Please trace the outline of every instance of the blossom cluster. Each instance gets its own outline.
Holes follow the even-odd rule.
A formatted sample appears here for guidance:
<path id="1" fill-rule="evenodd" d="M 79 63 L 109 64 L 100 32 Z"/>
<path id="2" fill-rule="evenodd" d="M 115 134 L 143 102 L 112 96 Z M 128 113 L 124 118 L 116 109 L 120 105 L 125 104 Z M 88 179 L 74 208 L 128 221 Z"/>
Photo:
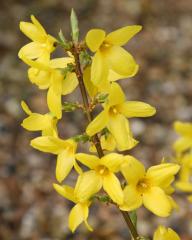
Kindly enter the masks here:
<path id="1" fill-rule="evenodd" d="M 88 221 L 89 209 L 94 200 L 98 199 L 114 204 L 122 211 L 128 212 L 138 209 L 143 205 L 154 214 L 160 217 L 168 217 L 177 205 L 172 197 L 173 189 L 171 185 L 180 167 L 177 163 L 161 163 L 146 169 L 141 161 L 130 155 L 124 155 L 122 151 L 129 150 L 136 146 L 138 142 L 134 137 L 131 129 L 129 119 L 137 117 L 152 117 L 156 112 L 155 108 L 146 102 L 127 100 L 122 88 L 116 81 L 135 76 L 139 68 L 133 56 L 122 47 L 139 32 L 142 27 L 137 25 L 123 27 L 108 34 L 103 29 L 92 29 L 87 33 L 83 42 L 78 42 L 78 34 L 77 21 L 72 13 L 72 41 L 67 41 L 61 32 L 58 39 L 49 35 L 35 17 L 31 16 L 31 22 L 20 22 L 20 30 L 32 41 L 19 50 L 19 58 L 29 66 L 28 73 L 29 80 L 41 90 L 47 90 L 47 103 L 49 112 L 45 114 L 32 112 L 26 103 L 22 101 L 21 105 L 27 116 L 22 122 L 22 126 L 29 131 L 40 131 L 41 135 L 31 140 L 31 146 L 38 150 L 56 155 L 56 179 L 58 183 L 53 184 L 54 189 L 62 196 L 75 204 L 69 215 L 69 227 L 73 233 L 83 221 L 88 229 L 93 230 Z M 79 107 L 87 114 L 89 123 L 80 135 L 65 139 L 60 138 L 57 126 L 62 119 L 63 114 L 74 110 Z M 72 93 L 79 86 L 82 91 L 82 84 L 85 89 L 83 107 L 75 103 L 62 103 L 62 96 Z M 154 240 L 159 239 L 180 239 L 173 230 L 160 227 L 154 235 Z M 77 180 L 73 187 L 64 183 L 73 168 L 77 174 Z M 59 58 L 51 58 L 52 52 L 59 46 L 65 50 L 66 56 Z M 79 152 L 79 141 L 89 142 L 89 153 Z M 99 114 L 95 115 L 99 105 L 101 110 Z M 125 181 L 119 181 L 123 177 Z M 94 153 L 98 151 L 98 156 Z"/>
<path id="2" fill-rule="evenodd" d="M 188 201 L 192 202 L 192 183 L 191 179 L 192 175 L 192 123 L 188 122 L 183 123 L 185 122 L 176 121 L 174 124 L 174 128 L 176 132 L 180 135 L 180 138 L 175 142 L 173 147 L 175 151 L 176 155 L 175 157 L 177 162 L 181 167 L 179 174 L 179 176 L 175 184 L 176 188 L 183 192 L 190 193 L 191 195 L 188 196 Z"/>

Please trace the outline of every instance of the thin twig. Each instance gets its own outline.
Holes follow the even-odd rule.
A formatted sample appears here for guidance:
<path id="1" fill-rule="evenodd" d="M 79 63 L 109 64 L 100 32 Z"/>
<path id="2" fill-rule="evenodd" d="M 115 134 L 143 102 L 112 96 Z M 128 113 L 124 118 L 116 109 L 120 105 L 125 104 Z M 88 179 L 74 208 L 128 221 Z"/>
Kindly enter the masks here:
<path id="1" fill-rule="evenodd" d="M 86 90 L 83 80 L 83 76 L 82 72 L 81 67 L 79 56 L 80 51 L 78 47 L 74 43 L 73 46 L 71 50 L 72 55 L 73 54 L 75 61 L 75 72 L 77 76 L 81 93 L 85 110 L 86 115 L 89 123 L 93 120 L 93 116 L 91 111 L 90 110 L 90 106 Z M 130 216 L 129 216 L 128 212 L 123 211 L 119 211 L 121 212 L 128 227 L 134 240 L 138 240 L 139 238 L 139 236 L 135 227 L 131 220 Z M 98 155 L 100 158 L 104 156 L 104 154 L 101 145 L 100 140 L 97 134 L 93 136 L 92 140 L 96 148 Z"/>

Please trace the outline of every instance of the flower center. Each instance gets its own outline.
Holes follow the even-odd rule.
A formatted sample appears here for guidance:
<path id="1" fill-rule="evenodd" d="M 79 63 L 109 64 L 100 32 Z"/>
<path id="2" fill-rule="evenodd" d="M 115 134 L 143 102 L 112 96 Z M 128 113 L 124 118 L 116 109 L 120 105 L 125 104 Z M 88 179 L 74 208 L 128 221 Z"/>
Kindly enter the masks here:
<path id="1" fill-rule="evenodd" d="M 145 178 L 143 178 L 139 180 L 136 186 L 137 190 L 141 193 L 143 193 L 149 190 L 151 184 L 150 183 L 149 179 Z"/>
<path id="2" fill-rule="evenodd" d="M 101 46 L 101 48 L 100 46 L 101 51 L 105 51 L 106 50 L 112 46 L 111 44 L 104 41 Z"/>
<path id="3" fill-rule="evenodd" d="M 118 110 L 117 107 L 113 106 L 114 107 L 110 107 L 109 112 L 111 115 L 117 115 L 118 114 Z"/>
<path id="4" fill-rule="evenodd" d="M 102 176 L 107 175 L 109 172 L 108 168 L 104 167 L 106 166 L 100 165 L 96 168 L 97 173 Z"/>

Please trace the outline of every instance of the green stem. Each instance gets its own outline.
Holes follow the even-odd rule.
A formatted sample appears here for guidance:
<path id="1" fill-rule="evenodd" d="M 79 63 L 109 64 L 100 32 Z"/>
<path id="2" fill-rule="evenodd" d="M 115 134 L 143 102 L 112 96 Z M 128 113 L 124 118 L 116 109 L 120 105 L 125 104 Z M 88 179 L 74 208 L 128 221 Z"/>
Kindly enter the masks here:
<path id="1" fill-rule="evenodd" d="M 71 51 L 75 59 L 75 72 L 77 76 L 81 93 L 85 110 L 87 118 L 89 123 L 93 120 L 93 116 L 89 106 L 89 102 L 85 86 L 83 80 L 83 74 L 81 68 L 80 60 L 79 55 L 80 51 L 77 45 L 73 44 Z M 131 220 L 129 215 L 128 212 L 120 211 L 121 212 L 128 227 L 134 240 L 138 240 L 139 238 L 139 236 L 135 227 Z M 92 140 L 96 148 L 98 155 L 100 158 L 104 156 L 104 154 L 101 145 L 100 140 L 97 134 L 93 136 Z"/>

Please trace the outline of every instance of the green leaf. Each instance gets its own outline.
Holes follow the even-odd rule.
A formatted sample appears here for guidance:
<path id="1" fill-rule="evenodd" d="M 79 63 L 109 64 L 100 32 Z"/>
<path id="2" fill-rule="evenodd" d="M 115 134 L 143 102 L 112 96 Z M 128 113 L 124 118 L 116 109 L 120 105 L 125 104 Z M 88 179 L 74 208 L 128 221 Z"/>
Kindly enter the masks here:
<path id="1" fill-rule="evenodd" d="M 77 105 L 77 104 L 69 102 L 64 102 L 62 105 L 62 110 L 66 112 L 71 112 L 77 109 L 78 108 L 80 107 Z"/>
<path id="2" fill-rule="evenodd" d="M 74 141 L 79 142 L 83 142 L 84 143 L 90 140 L 90 137 L 88 135 L 84 134 L 80 135 L 77 135 L 73 137 L 72 137 Z"/>
<path id="3" fill-rule="evenodd" d="M 92 60 L 91 57 L 86 50 L 82 50 L 84 51 L 81 51 L 80 55 L 80 59 L 81 65 L 85 66 L 84 67 L 84 68 L 90 65 L 91 65 Z"/>
<path id="4" fill-rule="evenodd" d="M 62 43 L 66 44 L 66 40 L 61 29 L 60 30 L 58 34 L 60 42 L 62 42 Z"/>
<path id="5" fill-rule="evenodd" d="M 96 96 L 96 99 L 98 103 L 104 103 L 107 99 L 109 94 L 108 93 L 106 94 L 100 94 Z"/>
<path id="6" fill-rule="evenodd" d="M 70 20 L 71 24 L 72 34 L 71 33 L 72 37 L 72 40 L 76 43 L 78 42 L 79 36 L 79 32 L 78 21 L 77 16 L 73 8 L 71 11 L 71 15 Z"/>

